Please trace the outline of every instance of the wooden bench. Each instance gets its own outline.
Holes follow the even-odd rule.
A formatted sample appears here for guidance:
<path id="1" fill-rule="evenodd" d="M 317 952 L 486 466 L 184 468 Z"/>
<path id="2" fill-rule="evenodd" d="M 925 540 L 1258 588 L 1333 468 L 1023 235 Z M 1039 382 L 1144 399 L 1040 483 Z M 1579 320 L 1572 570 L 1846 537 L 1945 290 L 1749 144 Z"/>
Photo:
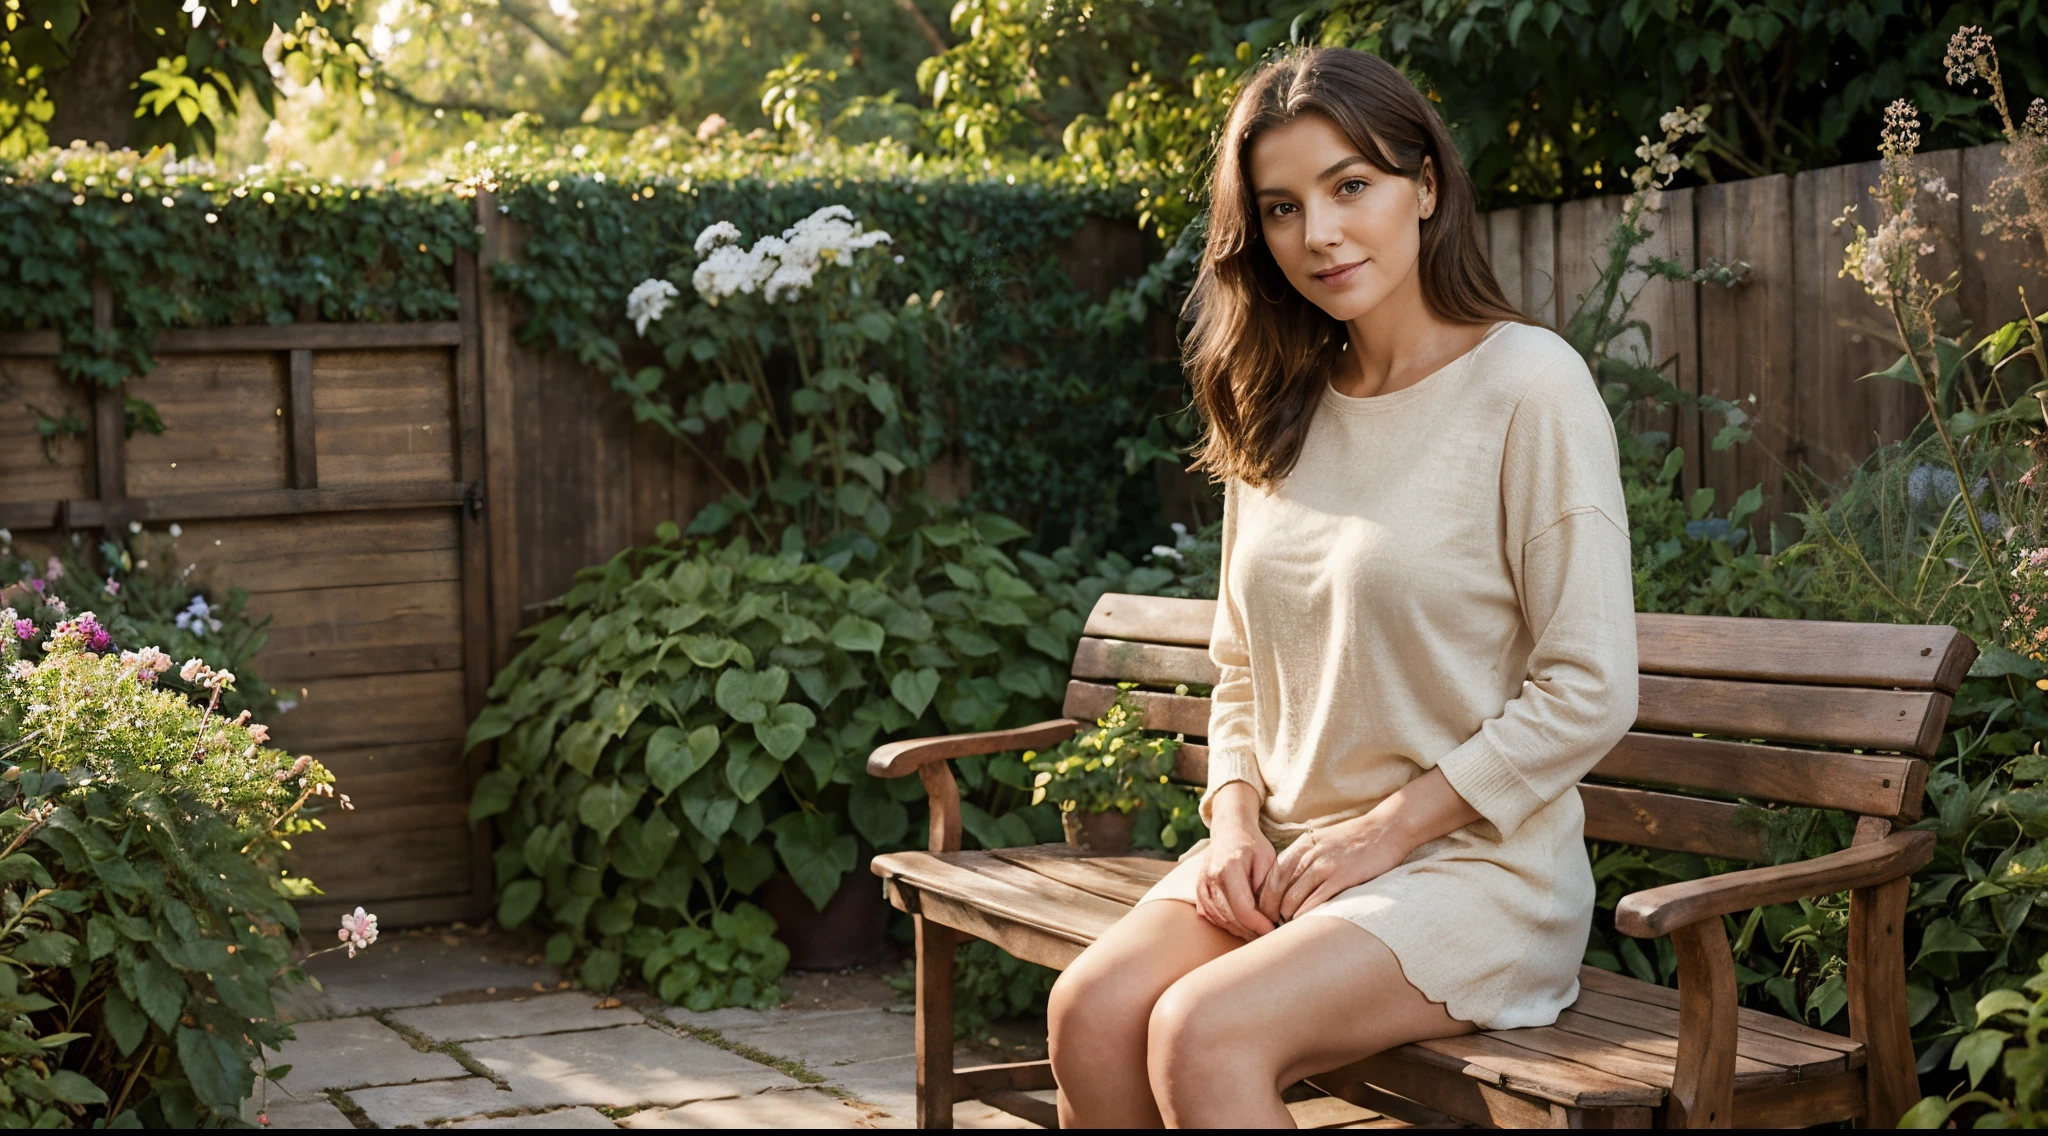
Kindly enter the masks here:
<path id="1" fill-rule="evenodd" d="M 1620 902 L 1615 925 L 1631 937 L 1671 936 L 1678 960 L 1677 991 L 1586 966 L 1579 1000 L 1553 1026 L 1490 1032 L 1406 1046 L 1310 1080 L 1317 1088 L 1402 1121 L 1516 1127 L 1791 1127 L 1846 1120 L 1888 1128 L 1920 1097 L 1907 1018 L 1902 934 L 1909 875 L 1931 858 L 1933 833 L 1896 830 L 1918 819 L 1927 771 L 1956 690 L 1978 652 L 1955 628 L 1639 614 L 1640 686 L 1637 725 L 1580 786 L 1590 838 L 1768 865 L 1766 817 L 1751 801 L 1845 811 L 1858 817 L 1852 847 L 1810 860 L 1742 870 L 1638 892 Z M 1062 969 L 1127 911 L 1172 862 L 1143 856 L 1090 856 L 1065 845 L 964 852 L 958 792 L 948 759 L 1057 745 L 1105 711 L 1123 680 L 1164 688 L 1217 681 L 1207 650 L 1214 602 L 1106 594 L 1094 607 L 1076 651 L 1062 719 L 1011 730 L 894 742 L 873 752 L 868 769 L 877 776 L 921 775 L 931 802 L 930 850 L 874 857 L 893 905 L 915 917 L 918 1124 L 950 1128 L 954 1101 L 972 1098 L 1051 1127 L 1054 1109 L 1028 1092 L 1055 1087 L 1048 1062 L 953 1068 L 952 953 L 962 934 L 989 940 L 1020 958 Z M 1724 918 L 1762 905 L 1850 891 L 1846 1037 L 1756 1010 L 1740 1009 Z M 1141 688 L 1146 727 L 1201 738 L 1208 728 L 1209 700 Z M 1206 782 L 1206 747 L 1184 745 L 1175 775 L 1195 785 Z"/>

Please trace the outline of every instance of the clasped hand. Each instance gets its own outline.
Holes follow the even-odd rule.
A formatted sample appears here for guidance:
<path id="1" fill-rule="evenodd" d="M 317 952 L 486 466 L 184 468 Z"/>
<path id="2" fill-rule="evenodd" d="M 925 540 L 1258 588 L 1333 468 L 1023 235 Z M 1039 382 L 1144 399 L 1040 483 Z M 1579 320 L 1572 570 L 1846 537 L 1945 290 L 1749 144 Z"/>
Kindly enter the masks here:
<path id="1" fill-rule="evenodd" d="M 1212 924 L 1247 941 L 1270 932 L 1280 924 L 1303 915 L 1347 889 L 1371 881 L 1400 864 L 1416 847 L 1480 819 L 1480 814 L 1460 797 L 1440 772 L 1433 770 L 1408 784 L 1363 815 L 1310 831 L 1278 854 L 1258 826 L 1258 797 L 1248 784 L 1232 783 L 1219 790 L 1212 802 L 1212 833 L 1195 889 L 1197 911 Z"/>

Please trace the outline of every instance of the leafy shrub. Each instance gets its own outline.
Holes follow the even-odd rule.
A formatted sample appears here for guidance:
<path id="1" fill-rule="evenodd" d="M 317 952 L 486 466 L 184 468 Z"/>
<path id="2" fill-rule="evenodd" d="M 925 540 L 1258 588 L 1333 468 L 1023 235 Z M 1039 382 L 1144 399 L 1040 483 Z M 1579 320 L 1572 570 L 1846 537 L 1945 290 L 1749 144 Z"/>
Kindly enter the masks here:
<path id="1" fill-rule="evenodd" d="M 271 1002 L 273 985 L 304 980 L 289 950 L 300 924 L 289 900 L 311 888 L 280 871 L 289 838 L 316 825 L 303 811 L 315 797 L 333 794 L 333 778 L 320 763 L 264 747 L 266 728 L 219 712 L 216 695 L 234 680 L 195 661 L 183 668 L 184 678 L 209 693 L 203 707 L 154 680 L 170 663 L 159 651 L 97 653 L 105 632 L 84 614 L 43 636 L 40 661 L 22 659 L 14 611 L 0 611 L 0 784 L 0 993 L 10 1044 L 0 1048 L 0 1124 L 184 1127 L 235 1122 L 263 1053 L 291 1036 Z"/>
<path id="2" fill-rule="evenodd" d="M 665 543 L 621 554 L 603 568 L 585 570 L 557 615 L 527 632 L 530 644 L 499 677 L 469 741 L 498 740 L 498 762 L 479 785 L 471 815 L 498 818 L 501 923 L 514 927 L 533 919 L 554 930 L 548 953 L 558 962 L 584 952 L 584 982 L 608 988 L 630 958 L 664 996 L 682 997 L 689 987 L 649 964 L 655 939 L 628 933 L 644 926 L 668 932 L 707 910 L 728 910 L 780 868 L 821 909 L 858 863 L 860 848 L 894 849 L 916 838 L 917 779 L 878 780 L 865 773 L 864 760 L 880 740 L 915 732 L 970 731 L 1022 723 L 1058 699 L 1080 618 L 1039 593 L 1000 546 L 1025 535 L 1013 522 L 984 514 L 928 521 L 859 562 L 850 550 L 825 562 L 758 553 L 740 539 L 722 548 L 680 540 L 670 525 Z M 969 793 L 992 789 L 985 760 L 960 763 Z"/>
<path id="3" fill-rule="evenodd" d="M 2021 989 L 1998 987 L 1977 1000 L 1972 1014 L 1980 1025 L 1955 1046 L 1949 1068 L 1966 1073 L 1969 1091 L 1947 1098 L 1929 1095 L 1916 1104 L 1898 1124 L 1903 1128 L 1945 1128 L 1958 1110 L 1979 1111 L 1969 1106 L 1984 1106 L 1974 1127 L 1982 1128 L 2035 1128 L 2048 1126 L 2048 1103 L 2041 1100 L 2043 1086 L 2048 1083 L 2048 1046 L 2041 1035 L 2048 1026 L 2048 954 L 2036 961 L 2037 974 L 2026 980 Z M 2003 1099 L 1977 1087 L 1995 1068 L 2010 1089 Z"/>

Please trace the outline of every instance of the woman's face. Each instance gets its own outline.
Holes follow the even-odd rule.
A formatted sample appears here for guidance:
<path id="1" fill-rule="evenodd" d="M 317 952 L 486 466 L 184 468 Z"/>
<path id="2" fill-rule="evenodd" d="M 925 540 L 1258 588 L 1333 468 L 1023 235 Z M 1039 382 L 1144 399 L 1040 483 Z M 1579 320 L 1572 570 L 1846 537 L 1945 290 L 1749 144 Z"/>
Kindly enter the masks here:
<path id="1" fill-rule="evenodd" d="M 1365 159 L 1331 120 L 1319 114 L 1307 114 L 1263 134 L 1254 143 L 1248 164 L 1263 238 L 1284 275 L 1298 291 L 1336 320 L 1349 321 L 1363 316 L 1414 275 L 1420 248 L 1420 221 L 1434 212 L 1433 172 L 1426 159 L 1421 181 L 1386 173 Z"/>

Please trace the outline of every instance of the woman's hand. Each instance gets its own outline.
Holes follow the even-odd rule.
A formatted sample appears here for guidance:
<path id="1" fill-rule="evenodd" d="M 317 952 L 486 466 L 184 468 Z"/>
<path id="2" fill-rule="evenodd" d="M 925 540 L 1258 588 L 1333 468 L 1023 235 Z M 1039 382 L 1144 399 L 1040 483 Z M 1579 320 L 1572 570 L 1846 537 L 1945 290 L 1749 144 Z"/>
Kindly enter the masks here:
<path id="1" fill-rule="evenodd" d="M 1247 941 L 1274 930 L 1274 921 L 1261 912 L 1258 896 L 1271 875 L 1276 859 L 1275 850 L 1258 826 L 1259 801 L 1255 789 L 1242 781 L 1221 787 L 1212 799 L 1210 841 L 1195 888 L 1197 912 L 1210 923 Z"/>
<path id="2" fill-rule="evenodd" d="M 1480 819 L 1480 814 L 1462 799 L 1440 771 L 1434 770 L 1417 778 L 1364 815 L 1304 834 L 1279 855 L 1259 897 L 1260 916 L 1270 924 L 1294 919 L 1349 888 L 1369 882 L 1403 862 L 1417 847 Z"/>

